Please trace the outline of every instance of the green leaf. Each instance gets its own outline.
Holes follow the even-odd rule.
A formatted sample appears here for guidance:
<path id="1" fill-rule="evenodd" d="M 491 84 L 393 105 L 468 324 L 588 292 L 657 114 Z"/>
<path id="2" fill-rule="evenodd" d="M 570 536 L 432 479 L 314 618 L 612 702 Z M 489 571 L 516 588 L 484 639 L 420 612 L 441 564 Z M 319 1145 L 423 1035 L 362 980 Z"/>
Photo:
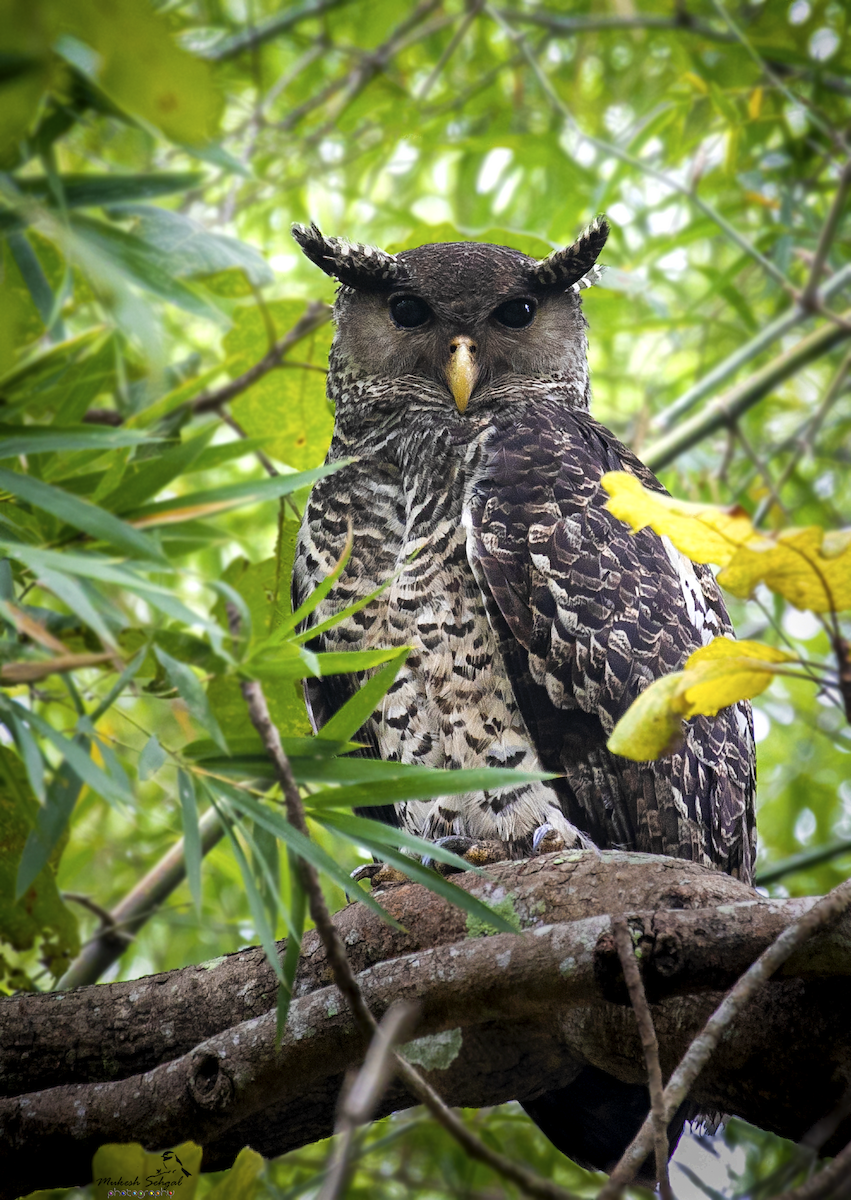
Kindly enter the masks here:
<path id="1" fill-rule="evenodd" d="M 113 515 L 85 500 L 30 476 L 0 468 L 0 487 L 37 508 L 51 514 L 61 521 L 132 556 L 138 556 L 166 566 L 171 565 L 156 543 L 147 535 L 133 528 Z"/>
<path id="2" fill-rule="evenodd" d="M 0 696 L 0 711 L 8 712 L 11 708 L 21 721 L 29 725 L 30 729 L 50 741 L 76 774 L 98 794 L 113 804 L 133 803 L 133 797 L 124 780 L 115 779 L 97 765 L 77 741 L 65 738 L 36 713 L 24 708 L 16 702 Z"/>
<path id="3" fill-rule="evenodd" d="M 146 743 L 140 755 L 138 765 L 138 776 L 140 781 L 144 782 L 151 778 L 158 772 L 165 762 L 167 757 L 158 740 L 156 734 L 152 734 Z"/>
<path id="4" fill-rule="evenodd" d="M 401 801 L 430 799 L 445 795 L 454 795 L 480 791 L 490 793 L 503 787 L 516 787 L 524 783 L 554 778 L 552 774 L 519 771 L 508 768 L 489 767 L 465 770 L 448 770 L 387 762 L 385 770 L 372 764 L 368 767 L 355 766 L 355 760 L 342 760 L 352 767 L 351 774 L 356 777 L 362 772 L 368 781 L 321 791 L 310 795 L 311 806 L 326 806 L 340 808 L 377 806 Z M 311 777 L 308 765 L 306 779 Z"/>
<path id="5" fill-rule="evenodd" d="M 166 653 L 158 644 L 154 648 L 157 659 L 163 667 L 170 682 L 184 701 L 191 715 L 210 735 L 219 747 L 227 754 L 228 746 L 223 733 L 211 710 L 203 687 L 191 668 Z"/>
<path id="6" fill-rule="evenodd" d="M 365 818 L 324 811 L 321 816 L 322 822 L 373 852 L 375 856 L 400 870 L 413 881 L 421 884 L 476 919 L 501 932 L 517 932 L 516 926 L 486 904 L 413 858 L 400 852 L 397 845 L 406 845 L 414 851 L 468 870 L 477 870 L 456 855 L 435 844 L 405 833 L 401 829 Z"/>
<path id="7" fill-rule="evenodd" d="M 16 901 L 23 897 L 63 842 L 71 815 L 83 786 L 79 777 L 65 761 L 56 771 L 47 792 L 44 804 L 40 806 L 25 845 L 19 866 L 16 883 Z M 78 743 L 83 751 L 88 751 L 89 743 L 84 737 L 78 737 Z"/>
<path id="8" fill-rule="evenodd" d="M 118 264 L 132 281 L 161 298 L 197 316 L 223 324 L 225 319 L 219 309 L 191 284 L 179 281 L 170 270 L 167 257 L 135 236 L 93 218 L 74 216 L 71 222 L 72 230 L 86 243 L 113 264 Z"/>
<path id="9" fill-rule="evenodd" d="M 108 207 L 113 205 L 134 203 L 176 193 L 182 193 L 198 186 L 203 181 L 203 174 L 195 172 L 102 173 L 65 173 L 59 176 L 64 204 L 67 208 L 90 207 Z M 31 177 L 16 180 L 16 185 L 20 192 L 47 205 L 53 204 L 53 196 L 48 179 L 41 177 Z"/>
<path id="10" fill-rule="evenodd" d="M 217 429 L 212 424 L 195 436 L 164 450 L 155 457 L 143 460 L 137 467 L 127 472 L 116 489 L 103 498 L 101 502 L 104 507 L 124 514 L 138 508 L 174 480 L 186 472 L 205 449 Z"/>
<path id="11" fill-rule="evenodd" d="M 232 805 L 283 841 L 293 853 L 311 863 L 320 874 L 326 874 L 345 891 L 351 892 L 355 886 L 350 877 L 323 848 L 294 828 L 284 817 L 267 806 L 260 803 L 246 793 L 226 785 L 219 779 L 210 784 L 224 794 Z M 361 897 L 365 903 L 396 928 L 400 926 L 367 891 Z"/>
<path id="12" fill-rule="evenodd" d="M 72 49 L 57 38 L 57 48 L 91 79 L 121 109 L 160 129 L 166 136 L 177 142 L 204 143 L 215 134 L 223 102 L 209 66 L 174 43 L 166 18 L 149 6 L 130 0 L 112 0 L 106 9 L 95 0 L 77 0 L 72 4 L 61 4 L 49 24 L 65 35 L 64 41 L 77 43 Z"/>
<path id="13" fill-rule="evenodd" d="M 178 770 L 177 776 L 178 792 L 181 808 L 184 844 L 184 854 L 187 878 L 196 912 L 200 918 L 202 908 L 201 871 L 202 851 L 194 780 L 186 771 Z"/>
<path id="14" fill-rule="evenodd" d="M 82 425 L 64 426 L 54 424 L 46 427 L 28 426 L 0 425 L 0 460 L 23 455 L 90 450 L 103 451 L 146 444 L 153 444 L 159 441 L 157 437 L 126 429 Z"/>
<path id="15" fill-rule="evenodd" d="M 37 947 L 41 958 L 55 978 L 61 975 L 71 957 L 79 951 L 79 938 L 76 920 L 61 900 L 54 873 L 57 843 L 52 846 L 53 864 L 48 866 L 44 858 L 42 867 L 33 875 L 34 855 L 30 857 L 23 874 L 28 878 L 24 896 L 15 899 L 19 855 L 28 841 L 40 807 L 29 789 L 24 768 L 11 748 L 0 746 L 0 844 L 4 850 L 0 858 L 0 981 L 5 989 L 17 987 L 33 987 L 24 970 L 15 970 L 15 955 Z"/>
<path id="16" fill-rule="evenodd" d="M 346 703 L 327 721 L 317 735 L 321 738 L 334 740 L 353 737 L 378 706 L 395 680 L 410 651 L 408 648 L 403 648 L 384 666 L 370 677 Z"/>
<path id="17" fill-rule="evenodd" d="M 136 218 L 134 232 L 146 243 L 169 257 L 176 275 L 194 277 L 210 275 L 238 267 L 255 287 L 267 286 L 274 281 L 273 273 L 260 253 L 252 247 L 232 237 L 211 233 L 202 225 L 178 212 L 150 206 L 133 205 L 125 208 L 119 215 L 128 215 Z"/>
<path id="18" fill-rule="evenodd" d="M 172 516 L 177 512 L 189 515 L 197 510 L 222 512 L 235 508 L 276 499 L 311 485 L 317 480 L 333 473 L 349 460 L 344 460 L 306 472 L 281 475 L 276 477 L 225 485 L 188 494 L 140 507 L 127 515 L 137 520 L 146 519 L 147 523 L 154 524 L 156 518 L 167 515 Z"/>

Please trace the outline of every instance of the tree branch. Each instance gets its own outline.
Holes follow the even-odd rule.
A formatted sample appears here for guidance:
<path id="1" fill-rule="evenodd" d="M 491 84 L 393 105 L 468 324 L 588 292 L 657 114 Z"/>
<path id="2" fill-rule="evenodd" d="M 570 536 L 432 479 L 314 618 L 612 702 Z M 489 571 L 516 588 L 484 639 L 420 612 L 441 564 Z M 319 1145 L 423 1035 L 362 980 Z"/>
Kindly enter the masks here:
<path id="1" fill-rule="evenodd" d="M 331 320 L 331 307 L 323 302 L 315 301 L 309 304 L 307 310 L 295 325 L 269 349 L 262 359 L 237 378 L 219 388 L 196 397 L 191 406 L 193 413 L 214 411 L 240 394 L 270 371 L 280 365 L 281 361 L 292 346 Z"/>
<path id="2" fill-rule="evenodd" d="M 723 1036 L 741 1015 L 760 987 L 814 934 L 846 912 L 851 901 L 851 880 L 821 899 L 792 925 L 783 931 L 733 987 L 693 1043 L 666 1086 L 664 1098 L 666 1120 L 670 1120 L 687 1095 Z M 633 1179 L 652 1145 L 654 1134 L 652 1117 L 648 1117 L 601 1192 L 598 1200 L 614 1200 L 624 1184 Z"/>
<path id="3" fill-rule="evenodd" d="M 664 1087 L 659 1055 L 659 1048 L 652 1017 L 645 993 L 628 924 L 622 916 L 613 921 L 612 930 L 616 947 L 639 1030 L 646 1063 L 654 1134 L 654 1147 L 656 1174 L 662 1200 L 673 1200 L 668 1175 L 668 1147 L 667 1124 L 665 1117 Z"/>
<path id="4" fill-rule="evenodd" d="M 818 902 L 765 900 L 727 876 L 670 858 L 609 852 L 599 855 L 563 854 L 491 867 L 491 879 L 464 879 L 464 885 L 492 903 L 509 899 L 526 934 L 465 938 L 465 917 L 416 884 L 387 888 L 381 902 L 416 934 L 389 928 L 361 904 L 352 904 L 332 920 L 354 960 L 356 985 L 368 1010 L 380 1016 L 397 1000 L 421 1005 L 420 1036 L 408 1051 L 449 1104 L 478 1106 L 534 1096 L 568 1083 L 586 1061 L 630 1083 L 646 1080 L 645 1062 L 612 937 L 612 917 L 599 906 L 622 911 L 634 898 L 652 898 L 650 910 L 627 911 L 630 926 L 641 940 L 643 985 L 652 1009 L 663 1070 L 672 1070 L 721 998 L 716 989 L 729 984 L 790 924 Z M 94 1148 L 106 1141 L 140 1141 L 153 1150 L 190 1137 L 205 1144 L 204 1169 L 222 1169 L 246 1143 L 270 1156 L 329 1135 L 344 1074 L 361 1061 L 369 1041 L 332 985 L 327 958 L 315 932 L 303 941 L 304 962 L 282 1047 L 277 1051 L 274 976 L 259 951 L 241 952 L 222 963 L 59 995 L 16 997 L 0 1004 L 3 1057 L 23 1094 L 0 1103 L 0 1176 L 9 1195 L 86 1178 Z M 851 917 L 847 916 L 800 948 L 730 1027 L 691 1092 L 696 1104 L 731 1112 L 796 1140 L 842 1100 L 851 1066 L 851 1033 L 846 1016 L 851 999 Z M 392 1084 L 378 1110 L 382 1114 L 416 1102 L 405 1081 Z M 450 1034 L 457 1053 L 452 1062 L 430 1060 L 431 1037 Z M 851 1137 L 851 1121 L 845 1117 L 824 1150 L 835 1154 Z M 51 1087 L 39 1062 L 53 1055 Z M 555 1195 L 546 1181 L 538 1181 L 538 1195 Z M 207 1034 L 213 1012 L 219 1031 Z M 571 924 L 552 920 L 570 911 Z"/>
<path id="5" fill-rule="evenodd" d="M 837 345 L 851 336 L 851 327 L 828 323 L 803 338 L 792 348 L 711 402 L 701 411 L 649 447 L 642 455 L 644 463 L 652 470 L 658 471 L 713 432 L 732 424 L 761 399 L 786 379 L 793 375 L 809 363 L 825 355 Z M 842 313 L 843 322 L 851 318 L 851 308 Z"/>

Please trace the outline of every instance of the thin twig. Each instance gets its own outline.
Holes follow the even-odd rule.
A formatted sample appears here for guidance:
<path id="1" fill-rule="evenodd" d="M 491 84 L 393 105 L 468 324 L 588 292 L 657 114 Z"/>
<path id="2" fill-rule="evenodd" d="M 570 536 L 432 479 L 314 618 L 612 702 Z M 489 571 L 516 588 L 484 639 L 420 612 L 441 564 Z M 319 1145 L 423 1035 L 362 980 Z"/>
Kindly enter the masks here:
<path id="1" fill-rule="evenodd" d="M 709 40 L 730 44 L 736 40 L 732 34 L 717 30 L 710 25 L 682 11 L 673 17 L 656 16 L 645 13 L 633 15 L 599 15 L 595 14 L 571 16 L 530 9 L 524 12 L 503 8 L 498 10 L 506 19 L 545 28 L 556 36 L 577 36 L 585 33 L 652 29 L 682 33 L 691 33 Z"/>
<path id="2" fill-rule="evenodd" d="M 686 1096 L 725 1032 L 756 993 L 799 947 L 842 914 L 851 903 L 851 881 L 847 881 L 822 899 L 782 933 L 760 956 L 729 992 L 692 1043 L 670 1079 L 664 1093 L 666 1121 L 671 1119 Z M 649 1116 L 613 1171 L 608 1182 L 599 1194 L 598 1200 L 614 1200 L 634 1177 L 653 1145 L 653 1118 Z"/>
<path id="3" fill-rule="evenodd" d="M 313 4 L 308 3 L 296 8 L 288 7 L 282 14 L 272 18 L 264 24 L 242 31 L 218 46 L 200 55 L 215 62 L 223 62 L 232 59 L 247 50 L 252 50 L 288 31 L 299 22 L 315 18 L 351 2 L 351 0 L 319 0 Z"/>
<path id="4" fill-rule="evenodd" d="M 801 295 L 799 303 L 803 308 L 811 310 L 816 300 L 822 273 L 829 252 L 845 210 L 845 206 L 851 184 L 851 159 L 849 159 L 842 170 L 829 212 L 819 238 L 808 281 Z"/>
<path id="5" fill-rule="evenodd" d="M 474 0 L 467 12 L 435 65 L 416 96 L 417 102 L 422 103 L 426 98 L 457 48 L 483 7 L 484 0 Z"/>
<path id="6" fill-rule="evenodd" d="M 406 1088 L 425 1105 L 442 1126 L 454 1137 L 470 1156 L 485 1164 L 536 1200 L 579 1200 L 576 1195 L 541 1177 L 488 1147 L 472 1133 L 411 1064 L 396 1052 L 395 1067 Z M 348 1005 L 362 1034 L 371 1041 L 377 1026 L 360 990 L 340 935 L 333 923 L 314 867 L 300 858 L 299 863 L 300 878 L 307 897 L 309 910 L 324 948 L 335 984 Z M 251 720 L 261 739 L 274 768 L 283 796 L 288 819 L 297 830 L 309 837 L 299 791 L 277 729 L 271 719 L 261 685 L 255 681 L 242 681 L 241 688 Z M 238 636 L 239 616 L 234 605 L 227 605 L 228 619 L 232 636 Z"/>
<path id="7" fill-rule="evenodd" d="M 668 1147 L 667 1124 L 665 1117 L 664 1086 L 659 1055 L 658 1041 L 636 958 L 632 939 L 626 918 L 621 916 L 612 920 L 612 932 L 633 1009 L 635 1014 L 646 1062 L 653 1124 L 656 1174 L 662 1200 L 673 1200 L 668 1172 Z"/>
<path id="8" fill-rule="evenodd" d="M 342 1100 L 335 1130 L 336 1142 L 333 1160 L 327 1172 L 318 1200 L 339 1200 L 344 1196 L 355 1154 L 357 1130 L 371 1119 L 394 1070 L 394 1047 L 411 1037 L 419 1009 L 413 1004 L 403 1002 L 392 1005 L 379 1024 L 370 1044 L 363 1065 Z"/>
<path id="9" fill-rule="evenodd" d="M 243 392 L 273 369 L 279 366 L 281 361 L 291 347 L 331 320 L 331 306 L 315 300 L 308 307 L 304 314 L 286 334 L 272 345 L 262 359 L 237 378 L 215 390 L 198 396 L 190 405 L 194 414 L 218 410 L 224 404 Z"/>
<path id="10" fill-rule="evenodd" d="M 587 133 L 581 128 L 570 110 L 555 90 L 550 80 L 529 48 L 524 36 L 511 28 L 499 11 L 486 4 L 484 9 L 523 52 L 542 89 L 553 107 L 565 120 L 573 131 L 590 145 L 638 170 L 683 197 L 697 208 L 714 223 L 745 253 L 760 265 L 765 272 L 786 290 L 790 290 L 790 285 L 784 273 L 754 246 L 710 204 L 702 199 L 690 186 L 660 171 L 621 148 L 617 143 L 606 141 Z"/>
<path id="11" fill-rule="evenodd" d="M 783 314 L 765 327 L 753 338 L 713 368 L 669 406 L 654 417 L 651 423 L 654 428 L 665 429 L 677 424 L 682 416 L 704 398 L 713 394 L 719 385 L 749 363 L 798 324 L 803 323 L 811 314 L 797 302 Z M 823 302 L 837 294 L 851 283 L 851 264 L 847 264 L 826 282 L 817 296 Z"/>
<path id="12" fill-rule="evenodd" d="M 851 329 L 846 330 L 834 324 L 821 327 L 801 339 L 796 345 L 708 404 L 700 411 L 646 449 L 641 457 L 651 470 L 658 470 L 718 429 L 727 427 L 782 382 L 816 359 L 822 357 L 851 335 Z M 851 317 L 851 310 L 846 310 L 842 317 Z"/>
<path id="13" fill-rule="evenodd" d="M 255 449 L 253 453 L 256 458 L 268 475 L 275 478 L 279 473 L 267 455 L 261 449 Z M 248 435 L 244 429 L 234 417 L 229 412 L 221 413 L 223 421 L 242 439 L 247 439 Z"/>
<path id="14" fill-rule="evenodd" d="M 804 432 L 796 437 L 796 448 L 780 475 L 774 488 L 778 494 L 791 476 L 800 461 L 808 452 L 812 452 L 816 434 L 828 413 L 843 391 L 846 379 L 851 368 L 851 352 L 844 359 L 831 381 L 819 406 L 808 422 Z M 753 522 L 756 527 L 764 519 L 770 504 L 770 497 L 766 497 L 759 504 L 753 518 Z"/>

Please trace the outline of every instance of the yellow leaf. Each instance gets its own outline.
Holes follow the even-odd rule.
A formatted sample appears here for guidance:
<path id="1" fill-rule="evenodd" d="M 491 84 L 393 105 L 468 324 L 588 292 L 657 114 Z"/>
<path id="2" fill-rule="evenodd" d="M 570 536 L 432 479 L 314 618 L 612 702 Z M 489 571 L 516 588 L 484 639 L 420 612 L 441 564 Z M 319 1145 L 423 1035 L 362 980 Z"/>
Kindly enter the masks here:
<path id="1" fill-rule="evenodd" d="M 686 662 L 687 671 L 701 663 L 721 659 L 749 657 L 776 663 L 798 661 L 796 656 L 771 646 L 749 640 L 738 640 L 719 635 L 706 645 L 693 652 Z"/>
<path id="2" fill-rule="evenodd" d="M 778 664 L 799 661 L 793 655 L 759 643 L 719 637 L 692 654 L 687 661 L 685 669 L 654 681 L 634 702 L 615 727 L 606 745 L 611 752 L 636 761 L 656 759 L 676 750 L 682 739 L 682 721 L 699 715 L 714 716 L 723 708 L 758 695 L 765 690 L 778 670 Z"/>
<path id="3" fill-rule="evenodd" d="M 611 497 L 605 506 L 613 515 L 630 524 L 635 532 L 649 525 L 659 536 L 668 536 L 676 548 L 696 562 L 717 564 L 723 566 L 730 562 L 738 547 L 758 538 L 746 513 L 740 507 L 724 508 L 685 502 L 645 488 L 636 477 L 625 472 L 610 472 L 602 476 L 601 484 Z"/>
<path id="4" fill-rule="evenodd" d="M 753 656 L 726 657 L 705 661 L 687 669 L 680 684 L 677 698 L 685 710 L 684 715 L 690 717 L 701 715 L 714 716 L 722 709 L 738 702 L 759 695 L 767 688 L 776 672 L 776 665 L 766 659 Z"/>
<path id="5" fill-rule="evenodd" d="M 633 703 L 616 725 L 607 743 L 608 749 L 613 753 L 635 761 L 654 760 L 674 751 L 682 741 L 682 701 L 678 692 L 685 672 L 678 672 L 653 681 Z"/>
<path id="6" fill-rule="evenodd" d="M 827 535 L 818 525 L 801 529 L 789 529 L 770 539 L 762 539 L 742 548 L 718 576 L 718 582 L 737 596 L 748 597 L 759 583 L 764 583 L 771 590 L 781 595 L 798 609 L 816 612 L 840 611 L 851 608 L 851 536 L 846 531 Z"/>
<path id="7" fill-rule="evenodd" d="M 751 94 L 748 103 L 748 114 L 751 120 L 755 120 L 759 118 L 762 107 L 764 93 L 762 87 L 756 87 Z"/>

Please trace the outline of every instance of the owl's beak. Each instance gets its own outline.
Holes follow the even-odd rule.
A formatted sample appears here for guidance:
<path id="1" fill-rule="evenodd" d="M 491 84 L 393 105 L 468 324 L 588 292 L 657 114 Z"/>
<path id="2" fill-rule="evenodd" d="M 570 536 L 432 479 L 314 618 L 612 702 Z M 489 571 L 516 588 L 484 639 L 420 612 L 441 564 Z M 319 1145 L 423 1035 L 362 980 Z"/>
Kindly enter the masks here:
<path id="1" fill-rule="evenodd" d="M 473 340 L 466 336 L 456 336 L 450 344 L 450 356 L 446 371 L 446 378 L 459 412 L 464 414 L 478 375 L 478 366 L 476 362 L 477 347 Z"/>

